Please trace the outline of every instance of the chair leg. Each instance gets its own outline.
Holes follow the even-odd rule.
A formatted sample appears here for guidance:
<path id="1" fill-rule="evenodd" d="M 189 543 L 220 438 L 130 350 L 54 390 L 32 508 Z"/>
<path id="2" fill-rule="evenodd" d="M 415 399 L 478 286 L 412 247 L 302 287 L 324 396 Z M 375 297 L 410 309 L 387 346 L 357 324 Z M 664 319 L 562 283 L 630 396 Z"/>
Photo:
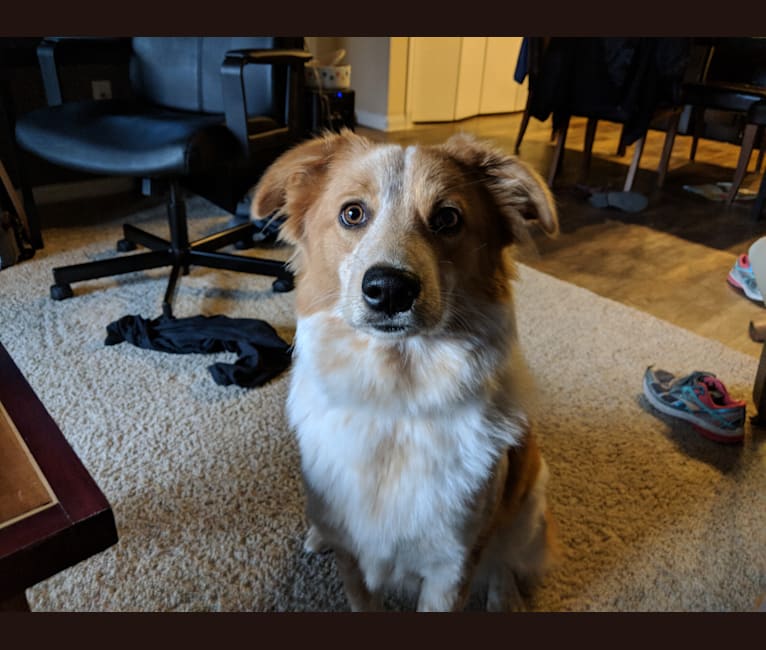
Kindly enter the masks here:
<path id="1" fill-rule="evenodd" d="M 181 274 L 182 267 L 180 263 L 177 263 L 172 266 L 163 300 L 162 307 L 163 315 L 167 318 L 172 318 L 172 304 L 176 293 L 180 272 Z"/>
<path id="2" fill-rule="evenodd" d="M 194 249 L 188 253 L 188 262 L 193 265 L 244 272 L 255 273 L 279 278 L 292 276 L 285 263 L 278 260 L 257 258 L 212 251 L 202 251 Z"/>
<path id="3" fill-rule="evenodd" d="M 617 150 L 616 151 L 616 155 L 620 157 L 624 156 L 626 152 L 626 146 L 624 137 L 625 131 L 625 125 L 623 125 L 621 129 Z"/>
<path id="4" fill-rule="evenodd" d="M 53 272 L 54 280 L 57 285 L 67 285 L 76 282 L 123 274 L 131 272 L 156 268 L 173 264 L 173 254 L 168 251 L 152 251 L 150 252 L 67 266 L 54 268 Z"/>
<path id="5" fill-rule="evenodd" d="M 693 134 L 689 157 L 689 160 L 693 162 L 695 161 L 699 138 L 699 134 L 703 131 L 705 124 L 705 110 L 701 108 L 695 108 L 691 119 L 693 124 L 692 128 Z"/>
<path id="6" fill-rule="evenodd" d="M 752 152 L 758 127 L 753 124 L 748 124 L 745 128 L 740 149 L 740 155 L 731 186 L 725 201 L 726 205 L 730 206 L 733 202 L 746 173 L 749 162 Z"/>
<path id="7" fill-rule="evenodd" d="M 631 191 L 639 166 L 646 138 L 646 134 L 644 134 L 635 144 L 634 154 L 626 178 L 623 190 L 627 192 Z"/>
<path id="8" fill-rule="evenodd" d="M 549 187 L 552 187 L 555 177 L 558 173 L 565 146 L 569 122 L 569 118 L 566 117 L 558 132 L 552 160 L 547 180 Z"/>
<path id="9" fill-rule="evenodd" d="M 764 155 L 766 148 L 766 130 L 763 126 L 759 126 L 759 145 L 758 147 L 759 151 L 757 159 L 755 171 L 760 174 L 763 165 Z"/>
<path id="10" fill-rule="evenodd" d="M 753 216 L 754 220 L 760 220 L 762 215 L 763 209 L 766 202 L 766 174 L 764 174 L 763 178 L 762 178 L 757 196 L 754 202 L 753 211 Z"/>
<path id="11" fill-rule="evenodd" d="M 681 111 L 675 113 L 672 117 L 666 133 L 665 139 L 658 169 L 657 188 L 662 188 L 666 178 L 673 147 L 681 115 Z"/>
<path id="12" fill-rule="evenodd" d="M 191 249 L 204 251 L 216 250 L 228 245 L 242 241 L 252 237 L 255 231 L 255 227 L 253 223 L 249 221 L 247 223 L 234 226 L 226 230 L 195 241 L 190 244 Z"/>
<path id="13" fill-rule="evenodd" d="M 590 168 L 592 157 L 592 150 L 598 123 L 598 120 L 594 118 L 587 118 L 583 150 L 583 162 L 581 170 L 581 181 L 585 182 Z"/>
<path id="14" fill-rule="evenodd" d="M 150 250 L 169 250 L 171 245 L 169 241 L 142 230 L 130 224 L 123 224 L 124 241 L 133 244 L 138 244 Z M 119 250 L 119 242 L 118 247 Z"/>
<path id="15" fill-rule="evenodd" d="M 530 116 L 529 112 L 526 108 L 523 114 L 521 123 L 519 131 L 517 137 L 514 149 L 515 154 L 518 155 L 520 151 L 520 146 L 528 126 Z"/>
<path id="16" fill-rule="evenodd" d="M 693 162 L 695 161 L 696 154 L 698 141 L 698 137 L 697 136 L 693 136 L 689 155 L 689 160 Z"/>

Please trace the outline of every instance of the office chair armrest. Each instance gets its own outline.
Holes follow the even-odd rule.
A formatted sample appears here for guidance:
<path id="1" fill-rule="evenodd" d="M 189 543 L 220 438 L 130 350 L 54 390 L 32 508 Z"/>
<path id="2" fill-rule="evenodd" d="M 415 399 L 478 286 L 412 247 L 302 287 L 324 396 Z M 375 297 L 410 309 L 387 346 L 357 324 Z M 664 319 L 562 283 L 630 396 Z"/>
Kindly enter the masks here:
<path id="1" fill-rule="evenodd" d="M 226 58 L 241 60 L 247 63 L 280 64 L 302 64 L 311 59 L 313 55 L 307 51 L 296 49 L 243 49 L 239 50 L 231 50 L 226 53 Z"/>
<path id="2" fill-rule="evenodd" d="M 231 50 L 226 53 L 221 69 L 222 76 L 224 107 L 227 127 L 235 134 L 245 154 L 249 153 L 251 142 L 256 139 L 265 140 L 274 136 L 282 137 L 286 134 L 293 134 L 296 138 L 302 133 L 302 115 L 303 65 L 313 56 L 308 52 L 295 49 L 250 49 L 246 50 Z M 288 67 L 288 81 L 286 89 L 284 122 L 285 126 L 277 131 L 250 135 L 244 84 L 244 67 L 249 64 L 283 65 Z"/>
<path id="3" fill-rule="evenodd" d="M 98 59 L 98 63 L 127 60 L 131 52 L 130 39 L 115 37 L 45 37 L 36 48 L 47 102 L 49 106 L 63 104 L 59 74 L 59 66 L 62 61 L 66 63 L 86 63 L 94 61 L 93 52 L 98 51 L 100 55 Z M 106 54 L 115 56 L 103 56 Z"/>

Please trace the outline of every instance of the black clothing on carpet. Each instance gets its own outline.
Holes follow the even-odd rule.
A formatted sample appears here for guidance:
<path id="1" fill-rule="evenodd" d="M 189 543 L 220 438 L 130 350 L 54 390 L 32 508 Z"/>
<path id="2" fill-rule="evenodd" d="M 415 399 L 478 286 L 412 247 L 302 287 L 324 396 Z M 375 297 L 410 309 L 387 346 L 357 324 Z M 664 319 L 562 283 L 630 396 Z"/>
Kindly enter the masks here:
<path id="1" fill-rule="evenodd" d="M 208 367 L 215 383 L 222 385 L 234 384 L 244 387 L 256 387 L 264 384 L 288 368 L 291 361 L 291 348 L 276 332 L 271 325 L 259 319 L 231 318 L 224 316 L 197 316 L 185 318 L 161 317 L 151 320 L 135 315 L 127 315 L 108 325 L 105 345 L 112 345 L 127 342 L 142 348 L 180 354 L 199 353 L 232 352 L 239 356 L 235 363 L 215 363 Z"/>

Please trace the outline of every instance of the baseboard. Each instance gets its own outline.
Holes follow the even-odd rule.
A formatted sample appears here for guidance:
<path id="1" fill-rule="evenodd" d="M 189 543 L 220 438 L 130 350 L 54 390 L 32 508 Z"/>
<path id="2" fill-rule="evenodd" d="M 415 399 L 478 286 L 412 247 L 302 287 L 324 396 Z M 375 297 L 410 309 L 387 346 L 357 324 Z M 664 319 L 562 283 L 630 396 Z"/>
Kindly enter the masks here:
<path id="1" fill-rule="evenodd" d="M 388 132 L 389 131 L 405 130 L 411 127 L 405 115 L 395 115 L 391 116 L 362 110 L 356 110 L 356 118 L 359 125 L 374 129 Z"/>
<path id="2" fill-rule="evenodd" d="M 388 116 L 388 126 L 387 131 L 395 131 L 406 130 L 412 128 L 413 124 L 407 118 L 404 114 Z"/>
<path id="3" fill-rule="evenodd" d="M 78 199 L 88 198 L 128 192 L 135 187 L 135 179 L 127 177 L 108 177 L 108 178 L 44 185 L 33 188 L 33 196 L 36 203 L 40 205 Z"/>

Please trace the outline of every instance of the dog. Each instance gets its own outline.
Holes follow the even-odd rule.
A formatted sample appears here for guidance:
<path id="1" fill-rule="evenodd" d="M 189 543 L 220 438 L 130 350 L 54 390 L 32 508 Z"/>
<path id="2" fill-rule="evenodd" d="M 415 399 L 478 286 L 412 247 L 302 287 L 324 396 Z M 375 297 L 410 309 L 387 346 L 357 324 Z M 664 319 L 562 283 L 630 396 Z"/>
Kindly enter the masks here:
<path id="1" fill-rule="evenodd" d="M 296 277 L 294 355 L 286 413 L 298 439 L 309 529 L 304 546 L 309 551 L 332 550 L 352 611 L 380 610 L 389 588 L 411 592 L 419 611 L 463 610 L 473 591 L 482 594 L 489 612 L 524 609 L 524 596 L 556 558 L 556 537 L 545 494 L 548 471 L 532 431 L 528 395 L 531 389 L 519 347 L 512 298 L 513 261 L 508 254 L 534 221 L 550 236 L 558 231 L 558 216 L 550 193 L 538 174 L 519 159 L 467 134 L 456 134 L 440 146 L 407 146 L 376 143 L 347 129 L 308 140 L 283 153 L 265 172 L 253 191 L 251 217 L 285 216 L 279 236 L 295 248 L 290 263 Z"/>

